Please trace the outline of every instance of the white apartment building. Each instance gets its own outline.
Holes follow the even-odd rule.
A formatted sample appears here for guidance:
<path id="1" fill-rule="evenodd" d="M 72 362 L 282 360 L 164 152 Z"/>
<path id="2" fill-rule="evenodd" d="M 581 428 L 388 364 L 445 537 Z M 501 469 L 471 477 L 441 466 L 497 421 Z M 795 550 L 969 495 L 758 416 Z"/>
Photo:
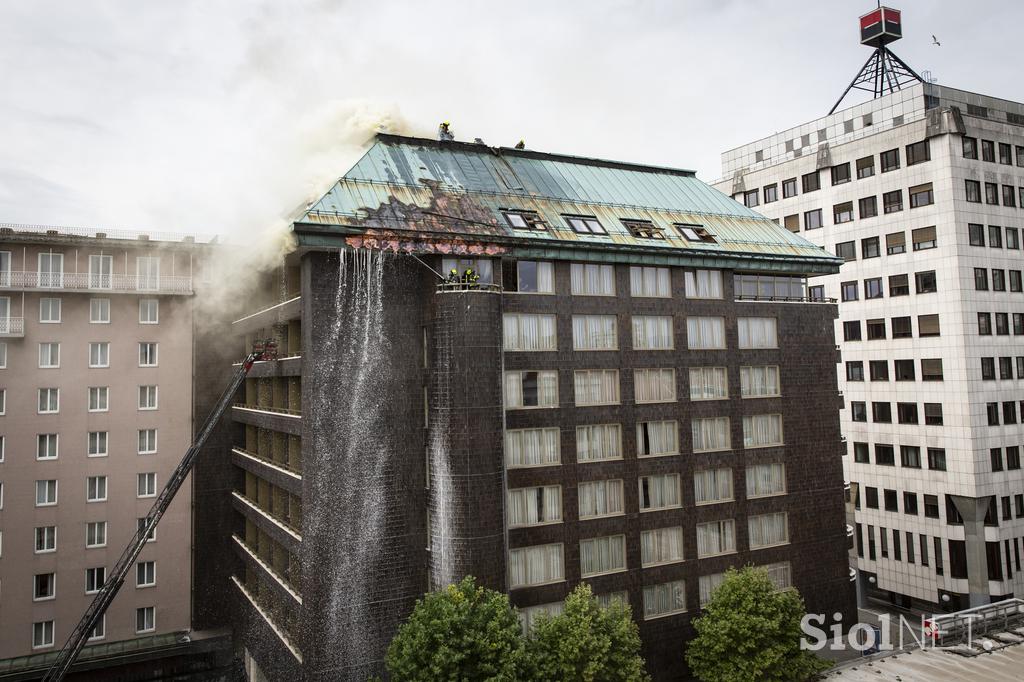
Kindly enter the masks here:
<path id="1" fill-rule="evenodd" d="M 921 83 L 724 152 L 718 189 L 847 260 L 838 274 L 811 280 L 810 295 L 840 300 L 835 335 L 843 353 L 838 382 L 846 400 L 841 422 L 847 447 L 845 469 L 855 510 L 855 557 L 861 589 L 899 604 L 954 609 L 1024 593 L 1021 554 L 1024 550 L 1024 473 L 1021 469 L 1021 448 L 1024 444 L 1024 298 L 1021 242 L 1024 225 L 1024 104 Z"/>

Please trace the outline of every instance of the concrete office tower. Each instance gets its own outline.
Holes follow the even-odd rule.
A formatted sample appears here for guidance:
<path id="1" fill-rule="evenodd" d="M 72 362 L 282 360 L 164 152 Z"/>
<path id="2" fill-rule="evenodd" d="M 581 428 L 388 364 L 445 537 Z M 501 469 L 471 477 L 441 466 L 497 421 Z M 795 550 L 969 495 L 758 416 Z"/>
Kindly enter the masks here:
<path id="1" fill-rule="evenodd" d="M 852 623 L 854 602 L 848 568 L 833 332 L 836 305 L 807 300 L 806 276 L 835 273 L 839 260 L 706 186 L 692 172 L 544 153 L 380 134 L 363 158 L 293 225 L 298 246 L 263 292 L 274 298 L 234 323 L 239 357 L 254 339 L 277 337 L 281 360 L 256 363 L 232 418 L 243 426 L 233 452 L 238 488 L 230 497 L 236 523 L 222 532 L 238 554 L 231 578 L 248 671 L 257 679 L 363 679 L 382 670 L 385 648 L 419 596 L 471 573 L 488 587 L 508 592 L 527 626 L 538 613 L 558 611 L 569 589 L 586 580 L 601 600 L 624 599 L 639 624 L 649 668 L 658 680 L 685 675 L 682 652 L 694 618 L 729 566 L 764 565 L 780 587 L 797 586 L 813 612 L 842 612 Z M 446 283 L 449 271 L 478 273 L 473 283 Z M 762 296 L 739 296 L 751 283 Z"/>
<path id="2" fill-rule="evenodd" d="M 1021 552 L 1024 539 L 1024 477 L 1021 472 L 1022 412 L 1020 382 L 1024 377 L 1024 293 L 1022 289 L 1021 229 L 1024 225 L 1024 104 L 928 84 L 919 84 L 722 153 L 723 179 L 715 186 L 845 260 L 840 272 L 810 282 L 813 296 L 840 298 L 836 334 L 843 347 L 838 380 L 846 400 L 842 423 L 847 448 L 846 471 L 856 506 L 856 560 L 863 590 L 899 604 L 952 610 L 1022 593 Z"/>
<path id="3" fill-rule="evenodd" d="M 13 675 L 47 661 L 38 655 L 58 650 L 72 631 L 172 471 L 192 440 L 193 276 L 203 250 L 192 238 L 158 239 L 143 235 L 5 225 L 0 230 L 0 653 L 4 672 Z M 188 483 L 179 494 L 83 654 L 115 666 L 149 657 L 148 651 L 172 646 L 191 625 L 191 497 Z M 141 640 L 125 648 L 124 640 Z"/>

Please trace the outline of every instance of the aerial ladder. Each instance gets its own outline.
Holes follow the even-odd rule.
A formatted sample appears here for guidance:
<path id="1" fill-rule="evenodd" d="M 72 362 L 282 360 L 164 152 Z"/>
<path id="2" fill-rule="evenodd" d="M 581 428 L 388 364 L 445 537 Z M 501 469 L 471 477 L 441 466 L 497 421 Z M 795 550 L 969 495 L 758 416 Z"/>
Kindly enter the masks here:
<path id="1" fill-rule="evenodd" d="M 255 344 L 210 413 L 194 441 L 180 461 L 134 536 L 122 553 L 105 582 L 66 641 L 58 656 L 43 678 L 43 682 L 61 682 L 77 659 L 90 635 L 99 622 L 119 591 L 149 538 L 194 466 L 199 453 L 251 368 L 256 361 L 277 359 L 277 342 L 268 340 Z"/>

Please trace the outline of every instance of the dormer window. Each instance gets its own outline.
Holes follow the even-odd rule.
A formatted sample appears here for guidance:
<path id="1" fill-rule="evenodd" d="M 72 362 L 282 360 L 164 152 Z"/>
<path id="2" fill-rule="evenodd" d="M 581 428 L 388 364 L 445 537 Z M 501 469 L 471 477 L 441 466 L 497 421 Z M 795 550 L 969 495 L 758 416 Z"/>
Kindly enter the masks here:
<path id="1" fill-rule="evenodd" d="M 571 228 L 576 232 L 582 234 L 607 234 L 607 232 L 596 218 L 592 216 L 563 216 Z"/>
<path id="2" fill-rule="evenodd" d="M 682 233 L 684 237 L 690 241 L 698 241 L 712 243 L 716 243 L 714 236 L 701 226 L 690 224 L 675 224 L 675 227 Z"/>
<path id="3" fill-rule="evenodd" d="M 532 211 L 502 211 L 511 228 L 519 230 L 546 231 L 547 227 L 537 212 Z"/>
<path id="4" fill-rule="evenodd" d="M 628 230 L 632 236 L 641 239 L 651 239 L 662 240 L 666 239 L 663 229 L 657 226 L 651 221 L 647 220 L 629 219 L 622 219 L 622 223 Z"/>

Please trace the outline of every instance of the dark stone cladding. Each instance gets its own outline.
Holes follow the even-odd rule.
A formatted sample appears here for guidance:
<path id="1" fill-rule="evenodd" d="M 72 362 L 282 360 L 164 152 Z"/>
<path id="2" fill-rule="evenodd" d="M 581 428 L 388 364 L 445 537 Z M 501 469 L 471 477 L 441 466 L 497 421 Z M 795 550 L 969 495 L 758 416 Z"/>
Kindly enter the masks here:
<path id="1" fill-rule="evenodd" d="M 827 304 L 734 302 L 731 272 L 723 272 L 723 300 L 693 300 L 684 298 L 684 269 L 672 268 L 672 299 L 631 298 L 628 266 L 616 266 L 616 297 L 570 296 L 570 263 L 555 263 L 555 295 L 504 295 L 504 312 L 556 313 L 559 350 L 552 352 L 505 352 L 505 369 L 551 369 L 559 371 L 559 408 L 506 411 L 506 429 L 557 426 L 561 429 L 561 466 L 509 470 L 508 488 L 557 483 L 563 486 L 563 524 L 509 530 L 510 548 L 557 542 L 564 543 L 566 582 L 514 590 L 511 598 L 518 607 L 560 601 L 580 580 L 579 539 L 625 533 L 627 541 L 627 571 L 588 579 L 596 594 L 627 589 L 640 626 L 649 670 L 656 680 L 687 679 L 683 643 L 694 634 L 689 620 L 699 614 L 698 577 L 733 566 L 790 561 L 793 582 L 804 598 L 809 613 L 844 613 L 844 622 L 855 623 L 855 603 L 846 550 L 842 458 L 833 331 L 836 306 Z M 621 461 L 575 464 L 575 426 L 601 423 L 622 423 L 623 457 Z M 577 487 L 579 481 L 623 478 L 626 514 L 616 517 L 578 521 Z M 573 369 L 619 368 L 621 405 L 574 408 Z M 640 569 L 640 530 L 674 525 L 684 526 L 684 563 Z M 619 351 L 572 351 L 572 314 L 615 314 L 618 319 Z M 679 420 L 681 455 L 638 459 L 635 454 L 635 423 L 652 419 Z M 638 513 L 638 476 L 670 472 L 681 473 L 683 503 L 680 509 Z M 675 351 L 632 351 L 630 316 L 642 314 L 673 315 Z M 634 405 L 632 368 L 676 368 L 677 402 Z M 688 613 L 643 621 L 642 586 L 685 579 Z M 692 471 L 714 465 L 733 467 L 735 502 L 695 507 Z M 788 511 L 790 543 L 784 546 L 749 551 L 746 516 L 777 510 Z M 696 523 L 725 518 L 735 518 L 738 554 L 696 559 Z M 745 465 L 752 462 L 786 462 L 787 495 L 746 500 Z M 704 416 L 730 416 L 732 450 L 693 454 L 689 420 Z M 730 400 L 690 402 L 687 368 L 696 366 L 727 366 Z M 694 351 L 686 349 L 686 317 L 695 315 L 724 316 L 728 350 Z M 785 446 L 743 450 L 742 416 L 782 413 Z M 772 363 L 780 367 L 781 398 L 740 399 L 740 366 Z M 778 350 L 738 350 L 737 316 L 775 316 L 778 320 Z"/>

